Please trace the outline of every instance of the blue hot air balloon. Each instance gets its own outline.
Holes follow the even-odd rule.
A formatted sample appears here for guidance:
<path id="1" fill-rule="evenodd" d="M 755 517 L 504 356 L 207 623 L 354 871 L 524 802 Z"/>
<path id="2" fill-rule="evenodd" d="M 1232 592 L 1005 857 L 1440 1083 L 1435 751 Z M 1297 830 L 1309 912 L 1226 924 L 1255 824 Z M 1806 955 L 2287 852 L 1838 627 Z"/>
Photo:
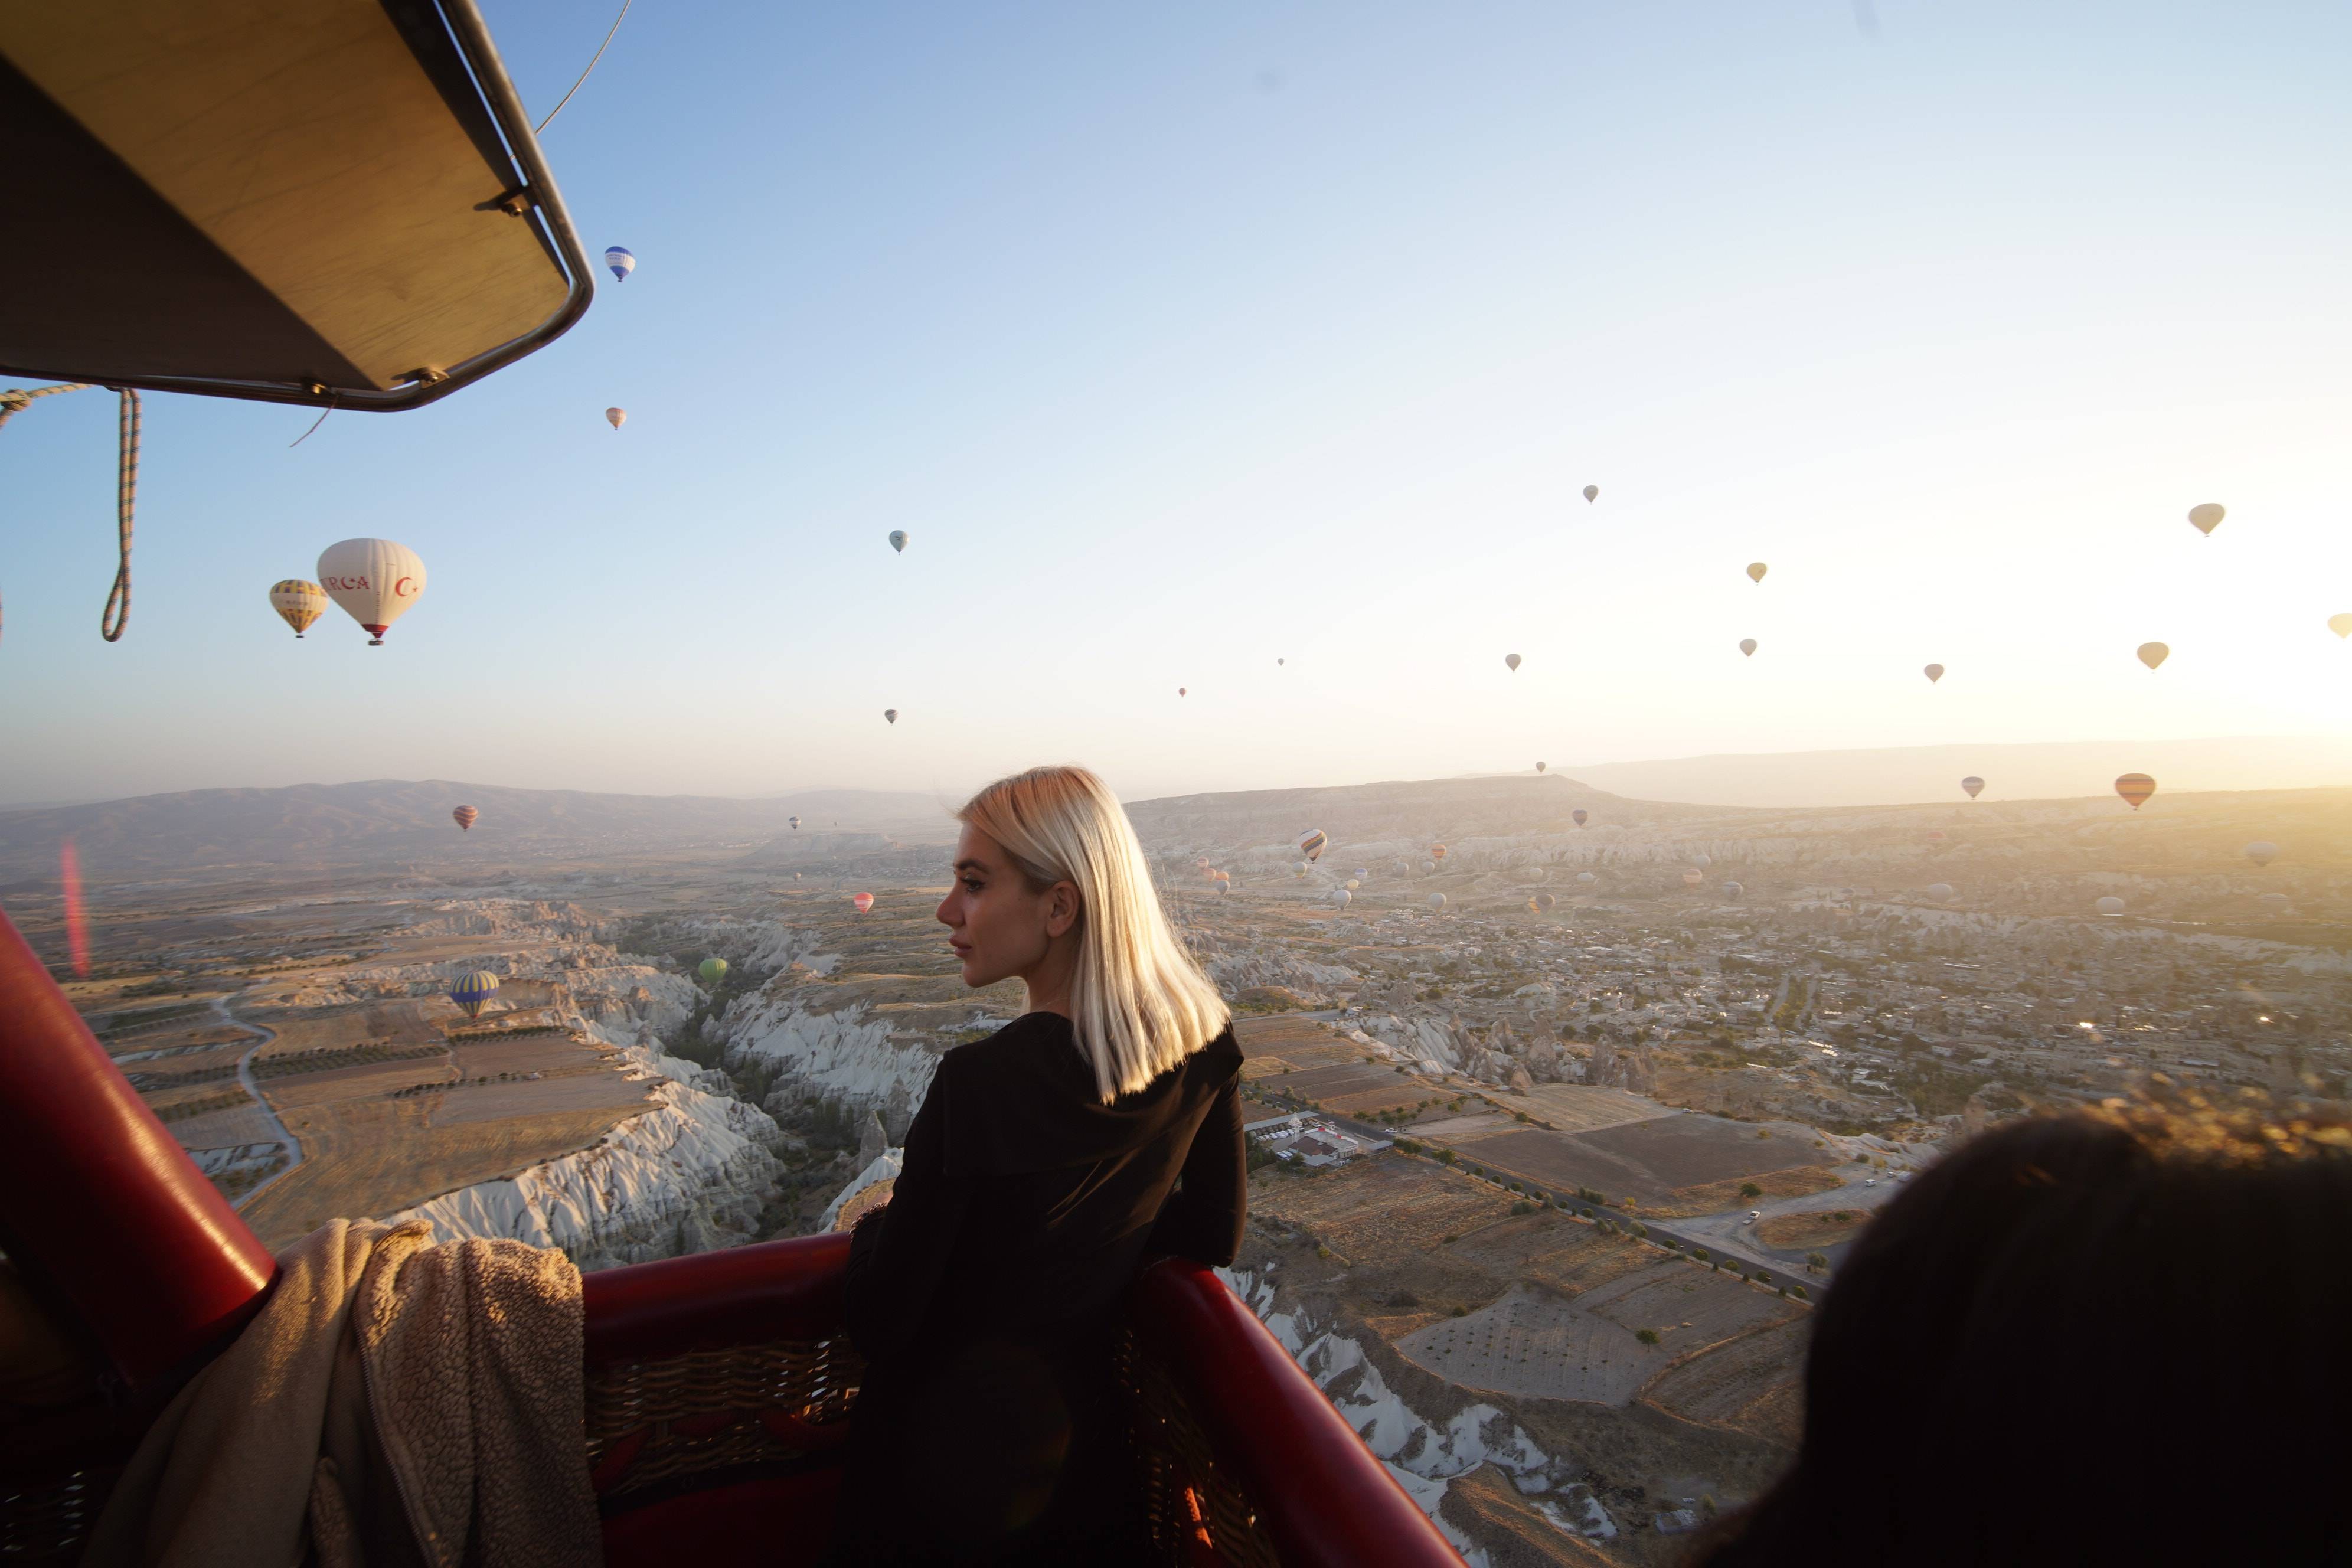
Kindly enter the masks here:
<path id="1" fill-rule="evenodd" d="M 613 272 L 616 281 L 623 280 L 636 267 L 636 259 L 632 252 L 624 247 L 613 246 L 604 252 L 604 261 Z"/>
<path id="2" fill-rule="evenodd" d="M 497 975 L 486 971 L 476 971 L 465 975 L 453 985 L 447 994 L 450 999 L 462 1008 L 469 1017 L 478 1017 L 483 1007 L 500 988 Z"/>

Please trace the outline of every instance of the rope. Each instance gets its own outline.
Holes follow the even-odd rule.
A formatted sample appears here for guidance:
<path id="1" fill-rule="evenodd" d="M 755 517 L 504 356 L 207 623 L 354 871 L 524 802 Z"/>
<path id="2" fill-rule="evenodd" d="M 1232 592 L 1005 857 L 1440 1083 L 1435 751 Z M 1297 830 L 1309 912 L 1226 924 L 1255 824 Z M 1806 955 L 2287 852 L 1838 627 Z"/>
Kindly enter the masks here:
<path id="1" fill-rule="evenodd" d="M 131 604 L 131 568 L 133 521 L 141 423 L 141 405 L 138 392 L 126 387 L 121 390 L 119 419 L 118 531 L 119 568 L 101 616 L 101 637 L 110 643 L 119 641 L 126 627 Z"/>
<path id="2" fill-rule="evenodd" d="M 609 46 L 629 7 L 632 0 L 625 0 L 621 10 L 602 45 L 580 78 L 544 120 L 534 128 L 534 134 L 541 133 L 584 83 Z"/>
<path id="3" fill-rule="evenodd" d="M 334 411 L 335 404 L 331 401 L 313 424 L 293 443 L 289 443 L 289 449 L 301 444 L 322 425 L 326 417 Z"/>
<path id="4" fill-rule="evenodd" d="M 141 423 L 141 399 L 134 390 L 120 388 L 118 498 L 119 567 L 101 617 L 101 637 L 110 643 L 119 641 L 126 628 L 131 599 L 131 563 Z M 32 389 L 0 389 L 0 426 L 40 397 L 91 388 L 95 384 L 65 384 Z"/>

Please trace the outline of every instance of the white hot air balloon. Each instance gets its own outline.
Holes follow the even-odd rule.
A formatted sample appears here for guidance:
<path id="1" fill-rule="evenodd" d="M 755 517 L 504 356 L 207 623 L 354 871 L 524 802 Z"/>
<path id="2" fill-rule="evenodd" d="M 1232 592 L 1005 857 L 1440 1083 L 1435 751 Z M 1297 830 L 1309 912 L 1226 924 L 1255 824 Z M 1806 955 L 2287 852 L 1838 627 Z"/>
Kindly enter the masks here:
<path id="1" fill-rule="evenodd" d="M 1343 910 L 1348 907 L 1352 896 L 1349 891 L 1343 888 L 1333 889 L 1329 895 L 1329 900 L 1336 908 Z"/>
<path id="2" fill-rule="evenodd" d="M 625 422 L 628 414 L 625 408 L 614 406 L 605 409 L 605 416 L 613 428 L 618 431 Z"/>
<path id="3" fill-rule="evenodd" d="M 1581 884 L 1591 885 L 1597 883 L 1598 879 L 1596 874 L 1589 870 L 1578 873 L 1577 880 Z"/>
<path id="4" fill-rule="evenodd" d="M 361 538 L 341 541 L 323 551 L 317 563 L 318 581 L 335 603 L 372 635 L 369 646 L 381 646 L 387 627 L 415 605 L 426 584 L 426 573 L 421 559 L 404 545 L 385 539 Z"/>
<path id="5" fill-rule="evenodd" d="M 1955 889 L 1948 883 L 1938 882 L 1928 886 L 1925 890 L 1926 896 L 1930 900 L 1937 902 L 1949 902 L 1955 894 Z"/>
<path id="6" fill-rule="evenodd" d="M 1756 639 L 1750 638 L 1740 639 L 1738 646 L 1744 656 L 1752 657 L 1759 645 Z"/>
<path id="7" fill-rule="evenodd" d="M 1421 870 L 1424 875 L 1434 874 L 1437 868 L 1436 864 L 1433 860 L 1425 860 L 1421 863 Z"/>
<path id="8" fill-rule="evenodd" d="M 2111 895 L 2099 898 L 2094 907 L 2102 917 L 2117 917 L 2123 914 L 2126 907 L 2125 900 L 2118 897 Z"/>
<path id="9" fill-rule="evenodd" d="M 1693 864 L 1703 870 L 1712 865 L 1711 857 L 1704 853 L 1699 853 L 1693 857 Z"/>
<path id="10" fill-rule="evenodd" d="M 616 282 L 624 280 L 637 267 L 636 259 L 632 252 L 625 247 L 614 246 L 607 248 L 604 254 L 604 261 L 613 272 Z"/>
<path id="11" fill-rule="evenodd" d="M 2246 846 L 2243 852 L 2247 858 L 2259 867 L 2267 867 L 2280 853 L 2277 844 L 2268 841 L 2254 841 Z"/>
<path id="12" fill-rule="evenodd" d="M 903 553 L 908 540 L 908 533 L 903 530 L 892 530 L 887 536 L 888 542 L 895 552 Z"/>
<path id="13" fill-rule="evenodd" d="M 1582 489 L 1583 497 L 1590 504 L 1597 500 L 1599 489 L 1597 486 L 1589 484 Z"/>
<path id="14" fill-rule="evenodd" d="M 1736 900 L 1744 895 L 1744 885 L 1738 881 L 1727 881 L 1722 886 L 1720 890 L 1725 898 Z"/>
<path id="15" fill-rule="evenodd" d="M 1441 911 L 1448 905 L 1446 896 L 1442 893 L 1432 893 L 1428 899 L 1428 905 L 1433 910 Z"/>
<path id="16" fill-rule="evenodd" d="M 1505 659 L 1507 668 L 1514 672 L 1519 668 L 1522 661 L 1519 654 L 1513 652 L 1507 655 Z"/>

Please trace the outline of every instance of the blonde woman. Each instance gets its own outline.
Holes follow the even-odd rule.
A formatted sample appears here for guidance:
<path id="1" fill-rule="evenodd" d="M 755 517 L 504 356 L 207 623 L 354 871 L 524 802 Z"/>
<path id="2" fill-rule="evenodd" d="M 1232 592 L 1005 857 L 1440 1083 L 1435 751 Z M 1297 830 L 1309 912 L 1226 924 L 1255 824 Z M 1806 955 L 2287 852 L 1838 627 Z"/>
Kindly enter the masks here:
<path id="1" fill-rule="evenodd" d="M 1240 1061 L 1223 1000 L 1172 935 L 1124 808 L 1093 773 L 1069 766 L 1035 769 L 990 784 L 962 807 L 952 887 L 937 910 L 969 987 L 1019 977 L 1030 1009 L 993 1036 L 945 1055 L 909 1131 L 892 1202 L 858 1223 L 845 1291 L 847 1331 L 869 1364 L 856 1407 L 833 1563 L 1124 1563 L 1149 1552 L 1111 1377 L 1117 1302 L 1146 1258 L 1170 1252 L 1219 1266 L 1233 1260 L 1244 1220 L 1244 1158 L 1236 1089 Z"/>

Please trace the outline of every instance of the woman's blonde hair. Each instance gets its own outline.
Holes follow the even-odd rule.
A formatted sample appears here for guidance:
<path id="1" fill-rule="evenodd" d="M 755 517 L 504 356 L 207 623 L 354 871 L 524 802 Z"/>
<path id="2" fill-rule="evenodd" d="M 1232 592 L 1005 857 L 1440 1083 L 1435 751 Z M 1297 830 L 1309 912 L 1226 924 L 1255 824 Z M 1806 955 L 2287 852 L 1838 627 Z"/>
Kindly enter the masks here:
<path id="1" fill-rule="evenodd" d="M 1100 778 L 1082 767 L 1039 767 L 997 781 L 980 791 L 955 816 L 998 844 L 1036 889 L 1068 880 L 1080 893 L 1080 945 L 1071 997 L 1073 1027 L 1105 1103 L 1142 1088 L 1221 1033 L 1230 1015 L 1220 994 L 1179 942 L 1165 918 L 1142 851 L 1123 807 Z"/>

